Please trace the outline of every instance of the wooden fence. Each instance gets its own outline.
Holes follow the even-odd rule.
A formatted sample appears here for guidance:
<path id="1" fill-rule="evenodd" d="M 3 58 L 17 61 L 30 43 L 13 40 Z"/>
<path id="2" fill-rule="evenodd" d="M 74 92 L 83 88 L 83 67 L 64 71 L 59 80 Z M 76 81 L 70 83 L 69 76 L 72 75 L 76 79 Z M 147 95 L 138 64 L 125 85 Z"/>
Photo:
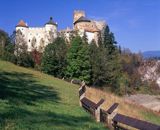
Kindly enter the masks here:
<path id="1" fill-rule="evenodd" d="M 86 97 L 85 96 L 86 89 L 84 84 L 83 83 L 79 89 L 80 106 L 81 106 L 95 118 L 97 122 L 100 122 L 107 123 L 108 126 L 114 128 L 114 130 L 128 130 L 121 125 L 121 124 L 126 125 L 133 128 L 141 130 L 160 130 L 160 125 L 156 125 L 145 121 L 140 120 L 130 117 L 120 114 L 116 113 L 118 112 L 118 108 L 119 104 L 118 103 L 114 103 L 109 109 L 105 110 L 101 108 L 102 104 L 104 103 L 104 99 L 102 99 L 97 103 L 96 103 L 92 101 Z"/>

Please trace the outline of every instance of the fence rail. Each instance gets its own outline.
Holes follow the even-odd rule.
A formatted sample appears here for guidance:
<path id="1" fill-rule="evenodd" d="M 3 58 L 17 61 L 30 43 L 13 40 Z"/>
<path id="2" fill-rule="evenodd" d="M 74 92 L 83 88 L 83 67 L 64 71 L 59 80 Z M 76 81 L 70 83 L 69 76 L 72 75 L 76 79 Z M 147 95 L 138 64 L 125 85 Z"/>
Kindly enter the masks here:
<path id="1" fill-rule="evenodd" d="M 144 130 L 160 130 L 160 126 L 158 125 L 157 125 L 144 121 L 134 118 L 120 114 L 116 114 L 114 118 L 113 119 L 113 125 L 115 130 L 119 130 L 120 126 L 119 127 L 118 123 L 124 124 L 137 129 Z"/>

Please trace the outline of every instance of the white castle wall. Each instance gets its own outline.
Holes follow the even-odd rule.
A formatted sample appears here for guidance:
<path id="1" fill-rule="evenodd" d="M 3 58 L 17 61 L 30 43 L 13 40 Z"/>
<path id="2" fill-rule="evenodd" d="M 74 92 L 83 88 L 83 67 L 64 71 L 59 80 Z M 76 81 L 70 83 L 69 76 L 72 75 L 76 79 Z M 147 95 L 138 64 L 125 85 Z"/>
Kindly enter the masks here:
<path id="1" fill-rule="evenodd" d="M 47 45 L 54 39 L 56 38 L 58 34 L 57 27 L 56 25 L 48 23 L 43 27 L 27 27 L 27 24 L 26 27 L 22 27 L 24 23 L 21 20 L 21 25 L 16 27 L 16 31 L 19 30 L 21 31 L 24 36 L 24 40 L 25 40 L 28 46 L 28 51 L 32 51 L 33 47 L 32 46 L 32 39 L 36 38 L 36 42 L 35 46 L 37 50 L 38 49 L 43 38 L 44 43 L 44 47 L 43 48 Z M 86 32 L 86 35 L 89 43 L 91 43 L 92 40 L 96 40 L 95 41 L 98 47 L 98 38 L 100 35 L 98 34 L 103 32 L 102 31 L 104 28 L 106 24 L 104 21 L 93 21 L 88 23 L 86 22 L 81 22 L 74 25 L 73 29 L 67 29 L 59 32 L 60 36 L 63 34 L 66 40 L 69 41 L 70 41 L 70 36 L 76 31 L 78 31 L 78 34 L 82 37 L 84 36 L 84 32 Z M 74 14 L 74 21 L 78 19 L 81 16 L 85 16 L 85 12 L 81 11 L 75 11 Z M 51 18 L 50 20 L 52 20 Z"/>
<path id="2" fill-rule="evenodd" d="M 88 43 L 91 43 L 95 36 L 96 35 L 92 32 L 86 32 L 87 40 L 88 38 Z"/>
<path id="3" fill-rule="evenodd" d="M 41 40 L 43 39 L 44 43 L 44 46 L 48 45 L 50 43 L 49 38 L 50 40 L 50 31 L 55 39 L 57 36 L 57 28 L 52 25 L 48 26 L 48 25 L 44 27 L 28 27 L 30 28 L 23 27 L 16 27 L 16 31 L 19 30 L 21 31 L 24 36 L 24 38 L 27 43 L 28 47 L 28 51 L 31 51 L 32 49 L 32 39 L 36 38 L 36 43 L 35 47 L 38 49 L 40 45 Z M 86 32 L 84 31 L 84 29 L 80 29 L 78 32 L 81 37 L 83 37 L 84 33 L 84 32 L 85 32 L 87 37 L 89 45 L 94 39 L 96 42 L 97 34 L 94 32 Z M 69 40 L 70 34 L 69 32 L 64 32 L 64 36 L 65 36 L 67 40 Z"/>
<path id="4" fill-rule="evenodd" d="M 28 47 L 28 51 L 31 51 L 32 49 L 31 42 L 32 44 L 32 39 L 36 39 L 36 43 L 35 47 L 38 49 L 39 48 L 41 39 L 45 40 L 44 41 L 44 44 L 45 46 L 49 44 L 50 40 L 49 42 L 50 36 L 50 32 L 52 32 L 54 38 L 58 37 L 57 36 L 57 27 L 53 25 L 45 25 L 45 27 L 28 27 L 30 28 L 22 27 L 16 27 L 16 31 L 19 30 L 21 31 L 24 36 L 24 39 L 27 43 Z"/>

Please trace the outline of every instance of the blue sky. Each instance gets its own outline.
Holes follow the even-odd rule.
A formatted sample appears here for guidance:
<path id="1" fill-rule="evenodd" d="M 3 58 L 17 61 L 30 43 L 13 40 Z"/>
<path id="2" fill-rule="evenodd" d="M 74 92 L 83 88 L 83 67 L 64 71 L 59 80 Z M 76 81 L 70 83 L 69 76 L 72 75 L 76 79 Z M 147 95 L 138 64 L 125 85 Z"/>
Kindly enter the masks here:
<path id="1" fill-rule="evenodd" d="M 129 48 L 134 52 L 152 50 L 160 50 L 160 0 L 0 0 L 0 28 L 11 34 L 15 28 L 15 26 L 18 22 L 21 19 L 25 20 L 29 26 L 43 26 L 48 20 L 50 16 L 53 16 L 54 21 L 58 22 L 58 28 L 63 29 L 67 27 L 67 26 L 72 27 L 73 19 L 73 10 L 82 10 L 86 11 L 86 14 L 88 18 L 100 20 L 106 20 L 107 24 L 109 25 L 110 29 L 115 35 L 116 40 L 122 47 Z"/>

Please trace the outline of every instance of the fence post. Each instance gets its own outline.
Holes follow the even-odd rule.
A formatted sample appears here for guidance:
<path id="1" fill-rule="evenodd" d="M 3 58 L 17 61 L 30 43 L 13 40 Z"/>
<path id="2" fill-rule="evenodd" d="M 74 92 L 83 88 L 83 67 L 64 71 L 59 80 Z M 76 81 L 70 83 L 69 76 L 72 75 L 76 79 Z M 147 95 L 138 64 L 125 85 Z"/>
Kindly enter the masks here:
<path id="1" fill-rule="evenodd" d="M 104 99 L 101 99 L 97 104 L 97 109 L 95 109 L 95 117 L 97 122 L 100 122 L 100 115 L 101 117 L 100 110 L 102 109 L 100 109 L 104 101 Z"/>
<path id="2" fill-rule="evenodd" d="M 113 124 L 114 130 L 118 130 L 117 127 L 117 122 L 115 121 L 113 121 Z"/>
<path id="3" fill-rule="evenodd" d="M 117 113 L 118 109 L 118 105 L 120 105 L 118 103 L 114 103 L 107 111 L 107 122 L 108 126 L 112 126 L 112 120 Z"/>
<path id="4" fill-rule="evenodd" d="M 82 82 L 82 84 L 79 89 L 79 102 L 80 106 L 82 106 L 81 99 L 83 99 L 85 96 L 86 87 L 85 86 L 85 82 Z"/>
<path id="5" fill-rule="evenodd" d="M 112 126 L 112 121 L 113 117 L 117 114 L 118 108 L 118 106 L 112 113 L 107 115 L 108 120 L 107 123 L 109 126 Z"/>
<path id="6" fill-rule="evenodd" d="M 97 122 L 100 122 L 100 107 L 98 107 L 95 111 L 95 117 Z"/>

